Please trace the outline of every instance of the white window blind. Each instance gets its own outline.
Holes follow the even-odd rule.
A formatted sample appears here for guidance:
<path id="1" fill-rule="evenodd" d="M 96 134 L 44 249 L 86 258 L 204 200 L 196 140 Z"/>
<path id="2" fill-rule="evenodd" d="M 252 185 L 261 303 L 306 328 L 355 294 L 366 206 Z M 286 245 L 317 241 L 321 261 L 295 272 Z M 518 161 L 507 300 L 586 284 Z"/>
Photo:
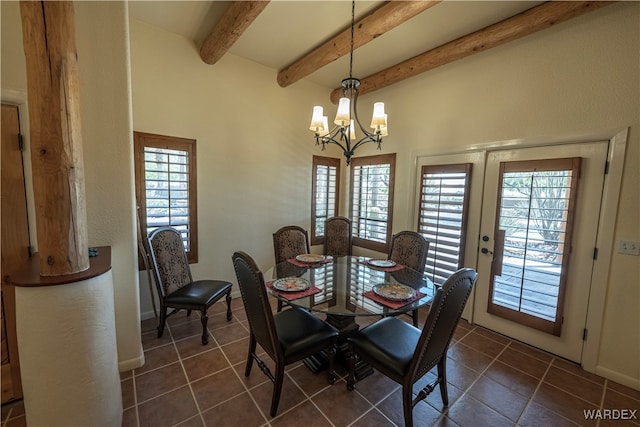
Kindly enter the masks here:
<path id="1" fill-rule="evenodd" d="M 145 147 L 144 152 L 145 193 L 146 201 L 147 233 L 161 226 L 172 226 L 181 232 L 186 250 L 189 251 L 189 157 L 187 151 L 149 147 Z"/>
<path id="2" fill-rule="evenodd" d="M 312 244 L 320 244 L 325 233 L 325 220 L 336 215 L 338 211 L 339 173 L 340 159 L 314 156 L 313 161 L 313 170 L 312 185 L 313 189 L 312 212 L 312 234 L 311 238 Z"/>
<path id="3" fill-rule="evenodd" d="M 462 266 L 464 254 L 465 232 L 468 201 L 468 191 L 470 180 L 471 164 L 452 165 L 422 166 L 422 172 L 418 230 L 430 243 L 426 264 L 425 274 L 436 284 L 442 284 L 453 273 Z"/>

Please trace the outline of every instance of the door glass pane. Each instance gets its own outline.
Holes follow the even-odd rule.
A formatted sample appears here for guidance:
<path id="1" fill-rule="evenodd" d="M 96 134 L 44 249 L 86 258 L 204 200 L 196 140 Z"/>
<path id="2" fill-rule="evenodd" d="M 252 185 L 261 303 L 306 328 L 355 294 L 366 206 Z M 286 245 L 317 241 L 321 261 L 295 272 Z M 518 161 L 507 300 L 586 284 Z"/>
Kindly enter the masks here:
<path id="1" fill-rule="evenodd" d="M 559 335 L 562 316 L 562 304 L 566 279 L 563 273 L 568 263 L 570 236 L 578 171 L 579 159 L 560 159 L 556 162 L 521 162 L 503 163 L 498 215 L 492 282 L 491 300 L 489 304 L 490 312 L 554 334 Z"/>

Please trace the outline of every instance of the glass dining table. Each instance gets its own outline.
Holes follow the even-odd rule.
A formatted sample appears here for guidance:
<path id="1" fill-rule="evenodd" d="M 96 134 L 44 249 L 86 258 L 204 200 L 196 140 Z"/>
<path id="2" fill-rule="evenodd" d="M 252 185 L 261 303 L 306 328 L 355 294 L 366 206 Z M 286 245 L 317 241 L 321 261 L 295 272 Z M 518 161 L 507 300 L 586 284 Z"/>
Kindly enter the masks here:
<path id="1" fill-rule="evenodd" d="M 264 275 L 269 293 L 283 303 L 326 315 L 326 321 L 340 331 L 337 360 L 348 367 L 348 351 L 347 338 L 359 329 L 357 318 L 375 316 L 380 317 L 397 315 L 411 312 L 430 303 L 435 293 L 436 285 L 419 272 L 402 265 L 387 261 L 354 256 L 329 257 L 314 256 L 311 262 L 306 262 L 303 255 L 297 259 L 291 259 L 272 266 Z M 305 360 L 305 364 L 314 372 L 322 371 L 328 363 L 324 354 Z M 359 362 L 356 367 L 356 376 L 359 380 L 371 373 L 371 368 Z M 294 284 L 290 289 L 286 287 L 290 283 Z M 371 323 L 369 318 L 365 323 Z"/>

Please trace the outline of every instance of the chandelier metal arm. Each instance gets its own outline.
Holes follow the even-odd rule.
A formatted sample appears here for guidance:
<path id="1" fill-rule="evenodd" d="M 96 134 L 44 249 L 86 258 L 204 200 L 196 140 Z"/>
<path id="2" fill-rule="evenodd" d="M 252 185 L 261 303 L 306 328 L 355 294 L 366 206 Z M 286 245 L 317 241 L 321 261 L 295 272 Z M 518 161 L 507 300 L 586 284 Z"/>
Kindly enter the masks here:
<path id="1" fill-rule="evenodd" d="M 326 143 L 327 144 L 333 144 L 337 145 L 346 153 L 353 150 L 350 149 L 348 141 L 346 147 L 334 138 L 327 135 L 323 136 L 316 134 L 316 145 L 321 144 L 322 144 L 324 151 Z"/>

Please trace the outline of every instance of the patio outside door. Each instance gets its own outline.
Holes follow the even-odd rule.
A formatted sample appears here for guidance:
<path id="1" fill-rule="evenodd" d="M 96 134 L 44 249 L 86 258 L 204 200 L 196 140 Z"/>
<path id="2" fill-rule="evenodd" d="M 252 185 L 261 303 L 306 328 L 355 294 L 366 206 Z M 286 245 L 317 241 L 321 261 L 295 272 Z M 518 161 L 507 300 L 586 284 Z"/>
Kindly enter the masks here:
<path id="1" fill-rule="evenodd" d="M 478 267 L 479 276 L 474 300 L 473 321 L 477 324 L 576 362 L 581 362 L 583 342 L 601 203 L 608 146 L 607 141 L 490 152 L 487 156 L 481 216 Z"/>

